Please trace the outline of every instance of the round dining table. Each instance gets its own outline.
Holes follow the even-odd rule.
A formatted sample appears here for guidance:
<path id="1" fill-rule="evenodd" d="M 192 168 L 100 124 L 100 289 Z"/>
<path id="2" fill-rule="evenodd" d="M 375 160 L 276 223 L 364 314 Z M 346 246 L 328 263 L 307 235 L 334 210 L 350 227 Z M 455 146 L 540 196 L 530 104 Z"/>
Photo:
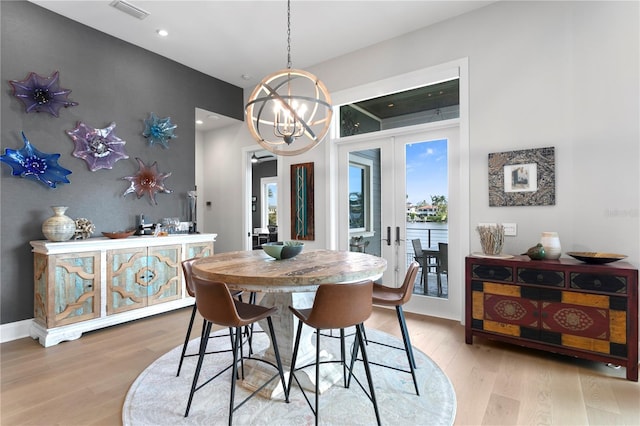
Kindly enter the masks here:
<path id="1" fill-rule="evenodd" d="M 352 282 L 368 279 L 375 280 L 381 277 L 387 265 L 385 259 L 365 253 L 329 250 L 307 250 L 290 259 L 277 260 L 269 256 L 262 250 L 252 250 L 221 253 L 199 259 L 193 265 L 193 273 L 203 279 L 225 282 L 230 290 L 238 290 L 263 293 L 260 304 L 266 306 L 276 306 L 279 312 L 272 317 L 279 351 L 285 371 L 290 370 L 297 320 L 287 307 L 291 306 L 302 309 L 312 307 L 315 292 L 320 284 L 336 284 Z M 305 365 L 315 360 L 315 345 L 313 337 L 314 330 L 304 326 L 296 365 Z M 258 388 L 269 374 L 265 369 L 264 363 L 254 363 L 241 384 L 250 390 Z M 341 378 L 342 370 L 322 367 L 319 386 L 322 393 Z M 265 396 L 275 398 L 283 394 L 278 381 L 273 381 L 271 386 L 260 392 Z M 303 387 L 315 389 L 315 374 L 312 368 L 303 381 Z M 270 361 L 275 363 L 275 354 L 271 343 L 261 356 Z M 322 354 L 327 358 L 331 358 L 332 354 Z M 260 326 L 266 331 L 266 322 Z"/>

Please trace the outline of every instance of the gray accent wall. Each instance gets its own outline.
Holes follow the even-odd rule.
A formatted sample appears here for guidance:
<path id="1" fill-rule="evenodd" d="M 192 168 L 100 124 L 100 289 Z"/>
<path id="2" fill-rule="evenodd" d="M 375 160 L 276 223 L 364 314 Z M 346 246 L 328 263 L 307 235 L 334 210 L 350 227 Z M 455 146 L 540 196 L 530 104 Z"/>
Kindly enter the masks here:
<path id="1" fill-rule="evenodd" d="M 237 119 L 243 120 L 243 90 L 145 50 L 23 1 L 1 1 L 0 5 L 1 23 L 1 149 L 20 149 L 24 146 L 19 132 L 24 131 L 35 148 L 46 153 L 60 153 L 59 165 L 72 171 L 69 184 L 60 184 L 54 189 L 34 181 L 12 176 L 10 166 L 0 163 L 1 207 L 0 324 L 33 318 L 33 262 L 29 241 L 43 239 L 41 223 L 53 214 L 49 206 L 68 205 L 67 215 L 73 218 L 87 218 L 95 224 L 97 237 L 103 232 L 133 228 L 140 213 L 155 223 L 165 217 L 180 217 L 186 220 L 186 193 L 195 188 L 195 107 L 201 108 Z M 125 149 L 130 158 L 117 161 L 111 170 L 103 169 L 91 172 L 84 160 L 71 156 L 75 145 L 64 131 L 74 129 L 80 120 L 93 128 L 104 128 L 112 122 L 116 123 L 115 135 L 126 141 Z M 25 113 L 23 104 L 13 96 L 8 80 L 23 80 L 30 72 L 49 77 L 54 71 L 60 71 L 60 87 L 73 90 L 68 98 L 80 105 L 61 110 L 58 118 L 46 113 Z M 148 164 L 156 162 L 160 172 L 172 174 L 164 183 L 173 193 L 156 195 L 158 205 L 153 205 L 146 196 L 139 199 L 133 194 L 122 197 L 130 183 L 122 177 L 135 175 L 138 170 L 136 156 Z M 178 127 L 168 149 L 149 145 L 143 135 L 144 121 L 152 111 L 160 117 L 169 117 Z"/>

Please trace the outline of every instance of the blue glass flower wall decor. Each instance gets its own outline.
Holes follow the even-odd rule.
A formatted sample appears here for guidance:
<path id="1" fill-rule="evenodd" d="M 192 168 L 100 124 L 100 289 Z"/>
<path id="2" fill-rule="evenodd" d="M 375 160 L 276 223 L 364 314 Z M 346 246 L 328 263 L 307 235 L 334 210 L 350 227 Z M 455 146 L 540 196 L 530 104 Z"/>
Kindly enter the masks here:
<path id="1" fill-rule="evenodd" d="M 130 187 L 124 192 L 123 197 L 130 193 L 136 193 L 138 199 L 147 194 L 152 202 L 157 206 L 157 202 L 155 198 L 155 193 L 170 193 L 173 191 L 166 187 L 164 182 L 172 173 L 159 173 L 156 161 L 151 166 L 147 166 L 140 158 L 135 158 L 139 166 L 139 171 L 133 176 L 124 177 L 123 179 L 130 181 Z"/>
<path id="2" fill-rule="evenodd" d="M 13 88 L 13 95 L 24 103 L 26 112 L 48 112 L 58 118 L 60 108 L 65 107 L 77 106 L 78 103 L 68 100 L 67 98 L 71 90 L 59 87 L 59 72 L 57 71 L 48 77 L 44 77 L 32 72 L 23 80 L 10 80 L 9 83 Z"/>
<path id="3" fill-rule="evenodd" d="M 58 165 L 57 160 L 61 154 L 48 154 L 39 151 L 33 146 L 22 131 L 22 136 L 24 143 L 23 149 L 17 150 L 5 149 L 5 154 L 0 156 L 0 161 L 4 162 L 11 166 L 13 175 L 35 180 L 45 184 L 54 189 L 58 183 L 70 183 L 66 176 L 73 172 Z"/>
<path id="4" fill-rule="evenodd" d="M 87 163 L 90 171 L 95 171 L 101 169 L 112 169 L 114 163 L 121 159 L 125 159 L 129 158 L 124 149 L 125 141 L 117 137 L 114 132 L 116 125 L 115 121 L 105 128 L 99 129 L 93 128 L 82 122 L 78 122 L 75 129 L 65 131 L 76 145 L 72 155 L 78 158 L 84 159 Z"/>
<path id="5" fill-rule="evenodd" d="M 169 140 L 177 137 L 174 133 L 174 131 L 178 126 L 172 123 L 170 117 L 163 118 L 159 118 L 155 113 L 151 112 L 149 118 L 144 120 L 145 125 L 145 129 L 142 134 L 146 138 L 149 140 L 149 145 L 160 144 L 164 149 L 169 148 L 168 144 Z"/>

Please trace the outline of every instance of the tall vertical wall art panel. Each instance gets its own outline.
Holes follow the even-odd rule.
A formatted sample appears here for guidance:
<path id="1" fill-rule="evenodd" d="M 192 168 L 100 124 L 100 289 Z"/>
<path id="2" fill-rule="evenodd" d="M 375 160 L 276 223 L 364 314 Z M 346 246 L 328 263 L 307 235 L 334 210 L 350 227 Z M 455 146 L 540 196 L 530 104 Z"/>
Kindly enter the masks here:
<path id="1" fill-rule="evenodd" d="M 295 240 L 314 240 L 314 173 L 313 162 L 305 163 L 291 165 L 291 180 L 292 184 L 291 193 L 291 238 Z"/>

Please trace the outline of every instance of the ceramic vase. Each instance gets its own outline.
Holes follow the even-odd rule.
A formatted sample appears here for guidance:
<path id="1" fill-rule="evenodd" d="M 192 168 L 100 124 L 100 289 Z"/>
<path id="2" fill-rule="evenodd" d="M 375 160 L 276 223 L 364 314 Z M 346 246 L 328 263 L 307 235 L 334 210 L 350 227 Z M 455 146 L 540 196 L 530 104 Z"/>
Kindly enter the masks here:
<path id="1" fill-rule="evenodd" d="M 55 212 L 53 216 L 45 220 L 42 225 L 42 231 L 44 235 L 48 240 L 57 242 L 70 240 L 73 237 L 76 229 L 76 224 L 74 220 L 64 214 L 69 207 L 63 206 L 52 206 L 51 209 Z"/>
<path id="2" fill-rule="evenodd" d="M 543 259 L 556 260 L 561 257 L 561 246 L 559 238 L 557 232 L 543 232 L 541 236 L 540 242 L 544 248 L 545 255 Z"/>

